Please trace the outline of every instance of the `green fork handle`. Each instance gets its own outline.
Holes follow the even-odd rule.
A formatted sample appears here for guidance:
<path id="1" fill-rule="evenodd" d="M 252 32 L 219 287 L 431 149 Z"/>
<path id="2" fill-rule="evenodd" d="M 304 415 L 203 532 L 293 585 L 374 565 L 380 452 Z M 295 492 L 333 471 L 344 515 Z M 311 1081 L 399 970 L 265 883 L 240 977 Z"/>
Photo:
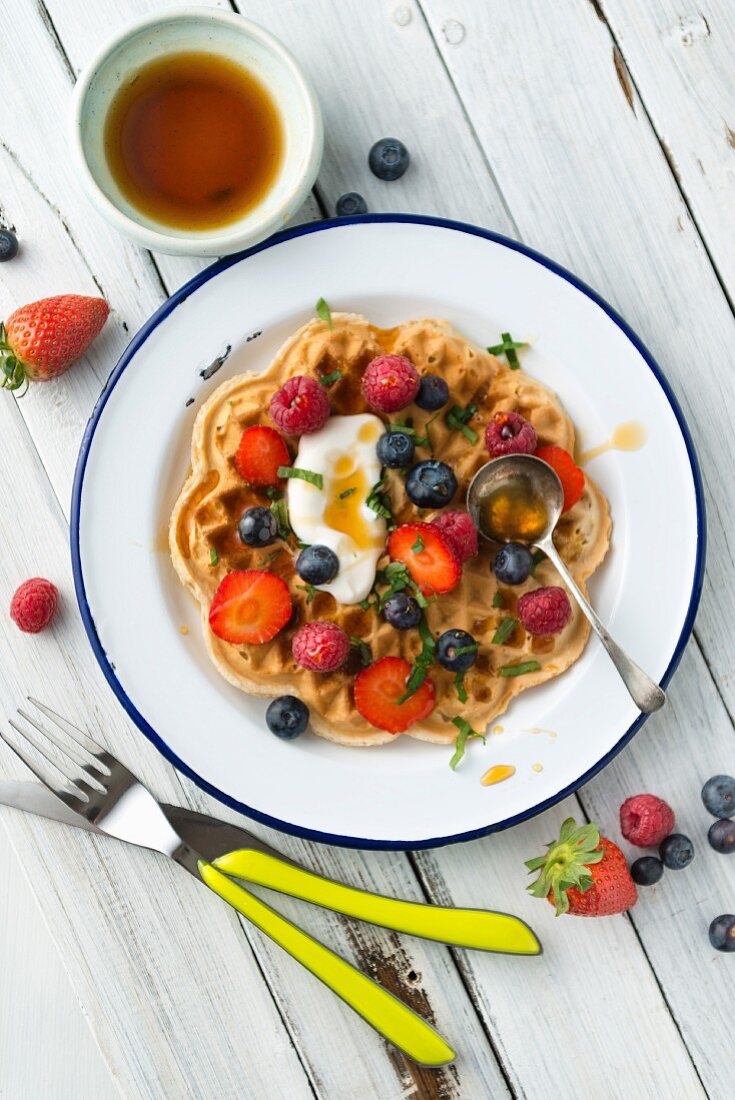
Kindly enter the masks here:
<path id="1" fill-rule="evenodd" d="M 517 917 L 493 911 L 434 906 L 373 894 L 321 877 L 295 865 L 256 849 L 243 849 L 223 855 L 214 861 L 214 866 L 223 873 L 377 925 L 451 945 L 522 955 L 538 955 L 541 951 L 541 945 L 531 928 Z"/>
<path id="2" fill-rule="evenodd" d="M 205 884 L 321 980 L 381 1034 L 417 1063 L 430 1067 L 444 1065 L 454 1060 L 455 1052 L 435 1030 L 398 999 L 363 973 L 231 880 L 210 864 L 201 859 L 198 865 L 199 874 Z"/>

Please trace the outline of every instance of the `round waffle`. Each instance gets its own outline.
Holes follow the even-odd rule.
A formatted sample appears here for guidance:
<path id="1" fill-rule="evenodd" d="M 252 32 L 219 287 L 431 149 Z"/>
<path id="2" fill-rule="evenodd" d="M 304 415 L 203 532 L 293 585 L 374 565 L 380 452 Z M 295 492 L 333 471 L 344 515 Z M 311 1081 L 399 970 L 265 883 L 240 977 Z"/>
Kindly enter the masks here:
<path id="1" fill-rule="evenodd" d="M 517 411 L 534 425 L 541 445 L 555 445 L 574 453 L 574 428 L 555 394 L 520 370 L 513 370 L 466 339 L 447 322 L 433 319 L 411 321 L 390 330 L 379 330 L 360 315 L 334 313 L 331 327 L 322 320 L 311 320 L 288 340 L 265 372 L 241 374 L 220 386 L 200 410 L 193 430 L 191 471 L 172 513 L 169 536 L 171 556 L 179 578 L 200 604 L 205 641 L 212 661 L 226 680 L 245 691 L 260 696 L 299 695 L 311 710 L 311 728 L 322 737 L 348 746 L 382 745 L 396 736 L 370 725 L 353 706 L 352 685 L 360 667 L 360 649 L 341 670 L 322 675 L 299 668 L 291 654 L 294 630 L 311 619 L 329 619 L 366 644 L 374 661 L 390 654 L 412 662 L 422 648 L 417 631 L 395 631 L 373 607 L 339 605 L 329 593 L 317 591 L 310 601 L 294 570 L 295 540 L 281 540 L 264 550 L 247 547 L 238 539 L 238 521 L 246 506 L 271 504 L 265 492 L 249 487 L 236 472 L 234 458 L 244 428 L 268 421 L 270 396 L 292 375 L 327 376 L 339 369 L 340 377 L 328 390 L 335 415 L 368 411 L 360 390 L 363 371 L 374 356 L 387 352 L 405 355 L 424 373 L 440 374 L 448 381 L 451 404 L 478 407 L 468 424 L 478 437 L 476 444 L 445 424 L 445 410 L 433 415 L 413 406 L 385 419 L 402 420 L 411 415 L 416 432 L 428 438 L 431 445 L 417 448 L 417 458 L 436 457 L 451 465 L 459 484 L 452 507 L 463 507 L 468 482 L 488 457 L 483 441 L 485 425 L 498 410 Z M 465 677 L 466 702 L 459 701 L 454 675 L 435 663 L 429 673 L 437 692 L 433 714 L 406 730 L 409 736 L 444 744 L 455 742 L 458 728 L 450 720 L 459 715 L 480 732 L 505 711 L 514 695 L 560 675 L 581 656 L 590 630 L 575 604 L 569 625 L 555 637 L 532 637 L 518 624 L 504 644 L 491 643 L 501 619 L 513 616 L 518 597 L 536 587 L 562 583 L 552 564 L 544 559 L 524 585 L 511 587 L 498 585 L 490 568 L 497 547 L 481 538 L 478 555 L 465 564 L 459 586 L 429 604 L 425 617 L 435 637 L 448 628 L 466 629 L 480 643 L 476 663 Z M 231 570 L 268 568 L 289 582 L 295 610 L 291 622 L 270 644 L 237 646 L 217 638 L 207 624 L 211 601 L 222 578 Z M 611 525 L 607 500 L 587 475 L 581 500 L 562 516 L 554 535 L 555 544 L 581 588 L 603 559 L 609 545 Z M 400 472 L 386 472 L 394 523 L 429 521 L 438 513 L 428 511 L 420 517 L 406 495 Z M 538 671 L 510 677 L 500 676 L 500 668 L 533 659 L 541 665 Z M 492 607 L 498 590 L 504 606 Z"/>

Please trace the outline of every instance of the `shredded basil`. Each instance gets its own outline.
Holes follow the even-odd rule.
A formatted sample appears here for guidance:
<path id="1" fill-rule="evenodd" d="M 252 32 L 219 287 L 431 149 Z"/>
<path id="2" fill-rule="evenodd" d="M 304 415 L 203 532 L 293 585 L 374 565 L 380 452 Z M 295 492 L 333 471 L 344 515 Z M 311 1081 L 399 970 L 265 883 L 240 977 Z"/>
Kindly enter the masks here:
<path id="1" fill-rule="evenodd" d="M 427 446 L 429 441 L 427 436 L 421 436 L 413 426 L 408 422 L 397 421 L 387 424 L 388 431 L 392 433 L 399 432 L 408 436 L 413 440 L 416 446 Z"/>
<path id="2" fill-rule="evenodd" d="M 416 658 L 406 684 L 406 691 L 396 700 L 399 706 L 413 695 L 423 683 L 426 678 L 429 669 L 434 662 L 436 643 L 423 614 L 419 627 L 419 633 L 423 643 L 421 651 Z"/>
<path id="3" fill-rule="evenodd" d="M 392 515 L 389 504 L 389 499 L 385 491 L 386 486 L 386 482 L 382 477 L 371 489 L 365 503 L 372 510 L 379 516 L 387 519 L 391 519 Z"/>
<path id="4" fill-rule="evenodd" d="M 516 665 L 510 665 L 502 666 L 499 670 L 500 677 L 513 677 L 539 671 L 541 667 L 538 661 L 534 660 L 530 660 Z"/>
<path id="5" fill-rule="evenodd" d="M 424 550 L 425 546 L 424 542 L 421 536 L 419 535 L 414 543 L 411 548 L 413 553 L 420 553 Z"/>
<path id="6" fill-rule="evenodd" d="M 327 324 L 331 330 L 333 326 L 331 311 L 329 306 L 323 297 L 320 297 L 316 304 L 316 313 L 319 318 Z"/>
<path id="7" fill-rule="evenodd" d="M 320 383 L 325 387 L 329 387 L 341 379 L 343 373 L 337 369 L 328 374 L 320 376 L 319 379 Z"/>
<path id="8" fill-rule="evenodd" d="M 307 596 L 306 600 L 307 604 L 311 604 L 316 594 L 316 589 L 313 585 L 309 584 L 300 584 L 295 587 L 306 592 Z"/>
<path id="9" fill-rule="evenodd" d="M 301 469 L 297 467 L 279 466 L 277 471 L 278 477 L 290 479 L 298 479 L 303 480 L 312 484 L 319 489 L 323 489 L 323 475 L 309 470 Z"/>
<path id="10" fill-rule="evenodd" d="M 210 565 L 212 568 L 216 567 L 219 563 L 219 556 L 217 551 L 213 546 L 210 550 Z"/>
<path id="11" fill-rule="evenodd" d="M 468 696 L 464 682 L 465 672 L 457 672 L 454 679 L 454 684 L 459 700 L 463 704 L 467 702 Z"/>
<path id="12" fill-rule="evenodd" d="M 468 426 L 467 422 L 472 418 L 477 410 L 477 405 L 471 404 L 464 409 L 458 405 L 453 405 L 445 417 L 445 423 L 450 429 L 460 431 L 463 436 L 472 444 L 476 444 L 479 438 L 478 434 Z"/>
<path id="13" fill-rule="evenodd" d="M 511 617 L 506 617 L 501 620 L 491 640 L 492 644 L 500 645 L 505 643 L 511 636 L 517 624 L 518 620 Z"/>
<path id="14" fill-rule="evenodd" d="M 495 355 L 505 354 L 508 365 L 511 370 L 516 370 L 520 368 L 520 363 L 517 351 L 528 347 L 528 342 L 517 341 L 512 338 L 511 333 L 501 333 L 501 343 L 487 348 L 488 353 Z"/>
<path id="15" fill-rule="evenodd" d="M 363 668 L 369 666 L 372 662 L 372 653 L 369 647 L 360 637 L 350 636 L 350 645 L 357 649 L 360 661 Z"/>
<path id="16" fill-rule="evenodd" d="M 547 557 L 541 549 L 536 549 L 532 555 L 532 564 L 530 572 L 530 575 L 535 576 L 537 566 Z"/>
<path id="17" fill-rule="evenodd" d="M 287 506 L 285 498 L 281 495 L 278 499 L 274 499 L 270 506 L 270 510 L 276 521 L 279 538 L 286 540 L 291 534 Z"/>
<path id="18" fill-rule="evenodd" d="M 348 498 L 351 495 L 356 491 L 356 487 L 350 487 L 338 495 L 340 500 Z"/>
<path id="19" fill-rule="evenodd" d="M 452 722 L 458 729 L 459 733 L 455 745 L 455 751 L 449 763 L 452 770 L 455 770 L 457 766 L 464 757 L 466 742 L 469 738 L 476 737 L 481 739 L 485 744 L 485 736 L 474 730 L 466 720 L 460 716 L 456 716 L 452 718 Z"/>
<path id="20" fill-rule="evenodd" d="M 497 590 L 492 601 L 492 608 L 500 609 L 504 607 L 504 600 L 502 594 Z"/>

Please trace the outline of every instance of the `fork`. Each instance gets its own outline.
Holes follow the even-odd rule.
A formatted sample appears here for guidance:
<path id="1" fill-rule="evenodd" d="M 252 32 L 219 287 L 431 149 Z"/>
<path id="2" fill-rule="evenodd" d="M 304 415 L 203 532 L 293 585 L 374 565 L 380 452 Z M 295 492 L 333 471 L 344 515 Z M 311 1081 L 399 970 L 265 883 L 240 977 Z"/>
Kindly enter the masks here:
<path id="1" fill-rule="evenodd" d="M 456 1055 L 443 1037 L 398 998 L 224 874 L 183 841 L 170 824 L 152 793 L 120 761 L 71 723 L 34 700 L 30 700 L 56 728 L 52 729 L 23 710 L 17 711 L 25 726 L 11 719 L 9 724 L 22 741 L 17 745 L 0 729 L 0 737 L 46 787 L 72 810 L 104 832 L 116 838 L 158 852 L 172 859 L 218 895 L 327 985 L 377 1031 L 417 1063 L 431 1067 L 448 1064 Z M 42 759 L 41 763 L 27 750 L 30 745 Z"/>

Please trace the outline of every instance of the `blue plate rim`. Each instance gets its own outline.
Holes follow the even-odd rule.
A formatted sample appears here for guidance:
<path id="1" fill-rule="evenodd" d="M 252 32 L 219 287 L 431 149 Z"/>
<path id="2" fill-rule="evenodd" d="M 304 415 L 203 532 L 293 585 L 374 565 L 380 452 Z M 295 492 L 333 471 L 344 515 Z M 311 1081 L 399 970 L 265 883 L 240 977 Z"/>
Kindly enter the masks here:
<path id="1" fill-rule="evenodd" d="M 522 254 L 556 274 L 598 305 L 636 348 L 661 387 L 680 428 L 691 467 L 697 515 L 697 547 L 694 575 L 687 613 L 674 653 L 660 684 L 665 687 L 676 670 L 693 629 L 702 589 L 706 555 L 706 513 L 702 476 L 692 437 L 680 405 L 659 365 L 637 334 L 611 305 L 580 278 L 544 254 L 512 238 L 471 224 L 432 216 L 411 214 L 368 214 L 322 220 L 285 230 L 250 248 L 222 258 L 195 275 L 160 306 L 131 339 L 104 386 L 84 432 L 77 461 L 72 489 L 70 535 L 73 580 L 80 614 L 97 662 L 119 702 L 138 728 L 176 769 L 226 806 L 276 830 L 310 840 L 348 848 L 380 850 L 423 850 L 472 840 L 508 829 L 549 809 L 573 793 L 599 773 L 630 742 L 649 716 L 640 715 L 612 748 L 596 764 L 556 794 L 505 820 L 461 833 L 416 840 L 385 841 L 343 836 L 295 825 L 243 804 L 202 778 L 179 758 L 136 708 L 122 686 L 101 644 L 86 596 L 81 564 L 80 541 L 81 498 L 91 443 L 110 394 L 142 345 L 165 318 L 205 282 L 253 255 L 298 237 L 354 224 L 385 223 L 421 224 L 447 229 L 483 238 Z"/>

